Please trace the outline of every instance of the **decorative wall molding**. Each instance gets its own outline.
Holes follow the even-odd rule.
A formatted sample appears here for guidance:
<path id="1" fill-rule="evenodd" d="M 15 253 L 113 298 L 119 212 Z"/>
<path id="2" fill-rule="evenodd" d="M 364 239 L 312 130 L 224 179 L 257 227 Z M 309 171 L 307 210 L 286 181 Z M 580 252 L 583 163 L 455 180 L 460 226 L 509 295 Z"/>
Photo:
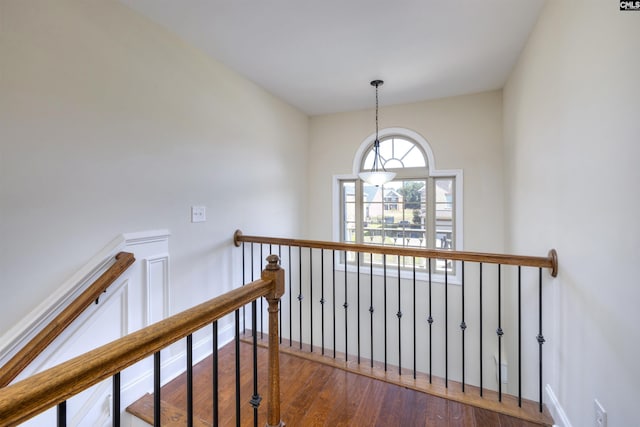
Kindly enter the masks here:
<path id="1" fill-rule="evenodd" d="M 163 254 L 155 257 L 148 258 L 144 260 L 145 288 L 145 305 L 143 308 L 145 315 L 145 326 L 152 324 L 168 316 L 170 299 L 169 290 L 169 254 Z"/>
<path id="2" fill-rule="evenodd" d="M 122 234 L 114 239 L 95 255 L 76 273 L 67 280 L 53 293 L 0 338 L 0 342 L 5 343 L 0 350 L 0 365 L 4 364 L 21 348 L 39 332 L 43 327 L 49 323 L 72 301 L 101 274 L 115 262 L 114 258 L 116 254 L 122 251 L 129 251 L 134 253 L 138 261 L 145 258 L 147 250 L 141 248 L 159 244 L 166 247 L 160 252 L 166 254 L 168 250 L 168 239 L 170 235 L 169 230 L 155 230 L 150 231 Z M 135 269 L 135 263 L 128 271 Z"/>
<path id="3" fill-rule="evenodd" d="M 121 315 L 120 322 L 121 329 L 120 330 L 120 335 L 123 336 L 127 335 L 129 332 L 129 300 L 128 296 L 129 292 L 128 280 L 123 286 L 124 290 L 120 295 L 120 311 Z"/>
<path id="4" fill-rule="evenodd" d="M 0 352 L 0 364 L 4 365 L 12 356 L 30 340 L 47 324 L 60 313 L 65 306 L 77 295 L 91 283 L 114 262 L 115 255 L 123 249 L 125 244 L 124 236 L 122 235 L 114 239 L 92 258 L 76 273 L 66 281 L 53 293 L 0 338 L 0 342 L 5 343 Z"/>
<path id="5" fill-rule="evenodd" d="M 573 427 L 569 419 L 560 403 L 552 389 L 551 384 L 546 384 L 545 390 L 547 397 L 546 403 L 551 415 L 554 420 L 554 426 L 563 427 Z"/>
<path id="6" fill-rule="evenodd" d="M 107 293 L 100 297 L 100 302 L 87 308 L 60 336 L 19 375 L 16 380 L 25 378 L 92 349 L 96 345 L 87 345 L 86 338 L 99 332 L 106 341 L 122 336 L 123 324 L 128 324 L 128 307 L 123 305 L 128 289 L 129 278 L 121 279 L 110 286 Z M 102 317 L 115 317 L 120 324 L 113 321 L 104 326 L 97 324 Z"/>
<path id="7" fill-rule="evenodd" d="M 125 242 L 125 246 L 131 247 L 142 244 L 148 244 L 156 242 L 166 242 L 170 236 L 170 231 L 162 229 L 164 230 L 158 230 L 139 232 L 129 233 L 125 233 L 121 235 Z"/>
<path id="8" fill-rule="evenodd" d="M 4 363 L 64 309 L 75 298 L 80 294 L 115 261 L 115 255 L 121 251 L 132 252 L 137 260 L 99 297 L 97 304 L 92 304 L 88 307 L 17 377 L 15 381 L 25 378 L 113 340 L 117 339 L 145 326 L 148 321 L 154 322 L 164 319 L 169 313 L 169 256 L 168 241 L 170 234 L 167 229 L 123 234 L 113 240 L 32 312 L 1 338 L 6 344 L 0 351 L 0 363 Z M 112 418 L 110 399 L 111 390 L 110 382 L 106 381 L 79 394 L 68 402 L 69 425 L 102 425 Z M 146 375 L 154 370 L 144 362 L 124 370 L 122 382 L 123 390 L 133 378 Z M 27 426 L 54 425 L 56 420 L 48 420 L 50 410 L 26 423 Z M 142 394 L 121 400 L 126 406 Z M 187 360 L 184 351 L 177 351 L 175 358 Z M 174 363 L 169 366 L 184 369 L 184 365 Z"/>
<path id="9" fill-rule="evenodd" d="M 92 304 L 40 355 L 19 375 L 16 381 L 34 374 L 169 316 L 170 312 L 170 258 L 168 244 L 169 232 L 164 230 L 123 234 L 112 241 L 89 261 L 84 267 L 61 286 L 58 290 L 3 337 L 3 341 L 8 343 L 0 352 L 1 356 L 0 363 L 4 363 L 44 326 L 112 264 L 116 254 L 121 251 L 133 252 L 136 260 L 100 297 L 97 304 Z M 113 417 L 110 381 L 106 381 L 87 390 L 70 400 L 67 407 L 70 425 L 108 425 Z M 123 409 L 144 394 L 153 390 L 153 364 L 151 359 L 146 359 L 123 371 L 121 381 L 121 419 L 130 419 Z M 169 381 L 186 370 L 186 340 L 181 340 L 161 352 L 162 366 L 162 384 Z M 212 354 L 212 327 L 194 333 L 193 360 L 197 363 Z M 226 345 L 234 339 L 235 325 L 231 318 L 225 317 L 218 322 L 218 347 Z M 25 426 L 55 425 L 54 411 L 48 411 L 27 422 Z"/>

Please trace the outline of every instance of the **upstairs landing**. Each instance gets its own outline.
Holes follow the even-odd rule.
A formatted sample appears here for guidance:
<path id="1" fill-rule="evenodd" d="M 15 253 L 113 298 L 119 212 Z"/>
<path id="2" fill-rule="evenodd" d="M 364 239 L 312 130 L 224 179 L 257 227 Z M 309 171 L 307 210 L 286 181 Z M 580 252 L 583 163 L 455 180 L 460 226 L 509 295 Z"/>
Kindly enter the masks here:
<path id="1" fill-rule="evenodd" d="M 533 427 L 546 424 L 524 421 L 489 410 L 452 401 L 365 375 L 361 375 L 333 366 L 293 354 L 288 344 L 282 346 L 280 357 L 281 389 L 281 416 L 287 426 L 402 426 Z M 219 351 L 220 426 L 235 426 L 235 345 L 230 343 Z M 194 426 L 212 426 L 212 358 L 208 357 L 194 367 Z M 186 375 L 181 375 L 162 388 L 162 425 L 169 427 L 186 425 Z M 247 342 L 240 342 L 241 370 L 241 426 L 253 426 L 253 409 L 248 403 L 253 393 L 252 362 L 252 348 Z M 127 411 L 152 425 L 153 419 L 153 403 L 151 395 L 145 395 L 129 407 Z M 258 349 L 259 393 L 266 400 L 267 350 L 259 345 Z M 266 422 L 266 401 L 263 401 L 258 411 L 258 425 L 263 426 Z"/>

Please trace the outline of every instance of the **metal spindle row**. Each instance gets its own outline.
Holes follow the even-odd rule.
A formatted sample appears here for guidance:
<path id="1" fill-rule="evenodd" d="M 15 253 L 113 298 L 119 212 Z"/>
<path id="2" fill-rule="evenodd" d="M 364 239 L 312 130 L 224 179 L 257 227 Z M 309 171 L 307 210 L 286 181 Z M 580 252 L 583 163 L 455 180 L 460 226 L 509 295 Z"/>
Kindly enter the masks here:
<path id="1" fill-rule="evenodd" d="M 381 299 L 383 336 L 375 332 L 377 314 L 375 294 L 373 253 L 367 253 L 370 267 L 365 271 L 362 266 L 365 253 L 306 247 L 309 251 L 304 253 L 301 245 L 296 252 L 298 273 L 294 277 L 291 266 L 294 262 L 292 247 L 288 246 L 288 265 L 289 313 L 289 343 L 293 346 L 293 323 L 298 322 L 297 340 L 299 349 L 303 349 L 303 344 L 309 344 L 310 351 L 314 351 L 314 344 L 319 342 L 322 355 L 327 352 L 327 320 L 326 305 L 331 298 L 332 348 L 333 358 L 337 358 L 337 350 L 343 351 L 345 361 L 355 354 L 358 364 L 363 362 L 362 344 L 363 335 L 361 314 L 365 310 L 369 312 L 368 350 L 369 364 L 373 368 L 375 360 L 382 360 L 385 372 L 389 369 L 392 356 L 389 349 L 389 308 L 390 298 L 397 297 L 397 354 L 393 355 L 393 361 L 397 362 L 398 374 L 403 375 L 403 366 L 409 354 L 414 378 L 417 378 L 419 357 L 417 343 L 423 335 L 419 333 L 417 288 L 422 286 L 416 276 L 417 258 L 411 257 L 412 266 L 404 284 L 403 257 L 397 255 L 397 281 L 389 282 L 389 256 L 382 253 Z M 451 315 L 450 286 L 451 260 L 430 258 L 425 258 L 426 276 L 425 284 L 426 298 L 427 360 L 429 384 L 433 382 L 434 370 L 434 351 L 442 351 L 445 387 L 449 388 L 451 355 L 450 328 Z M 468 295 L 467 265 L 462 261 L 454 268 L 460 268 L 460 311 L 459 315 L 460 347 L 460 374 L 462 393 L 467 391 L 468 379 L 467 328 L 478 327 L 478 367 L 475 374 L 480 396 L 484 395 L 486 377 L 484 364 L 485 338 L 483 333 L 487 314 L 483 299 L 486 291 L 484 264 L 479 261 L 476 285 L 478 300 L 478 319 L 470 325 L 467 317 Z M 498 400 L 502 402 L 503 386 L 502 358 L 503 343 L 506 333 L 503 323 L 503 266 L 497 263 L 495 288 L 497 304 L 496 315 L 497 385 Z M 516 349 L 518 405 L 522 406 L 523 383 L 522 298 L 522 268 L 517 266 L 517 324 L 513 327 Z M 544 339 L 542 332 L 542 269 L 540 267 L 538 315 L 539 381 L 539 404 L 542 409 L 542 346 Z M 444 283 L 442 308 L 437 311 L 444 317 L 436 321 L 433 268 L 437 264 L 438 274 L 442 273 Z M 413 323 L 403 325 L 403 304 L 410 304 L 404 300 L 401 289 L 405 287 L 414 300 L 410 301 Z M 411 327 L 412 347 L 405 356 L 402 338 L 405 327 Z M 362 274 L 369 275 L 369 287 L 368 305 L 362 303 Z M 338 347 L 336 331 L 340 325 L 344 330 L 344 339 Z M 326 289 L 325 274 L 327 268 L 331 270 L 331 289 Z M 435 327 L 444 332 L 441 344 L 435 342 Z M 383 355 L 376 354 L 375 344 L 378 339 L 382 340 Z M 331 255 L 331 266 L 325 265 L 325 251 Z M 342 304 L 344 317 L 336 313 L 336 304 Z M 297 308 L 292 306 L 292 295 L 298 296 Z M 309 325 L 302 324 L 306 314 L 309 320 Z M 338 270 L 342 270 L 342 280 L 338 280 Z M 282 245 L 278 245 L 278 253 L 282 253 Z M 342 297 L 337 294 L 339 284 Z M 295 286 L 297 294 L 290 294 Z M 305 300 L 305 292 L 310 295 Z M 320 289 L 314 289 L 319 283 Z"/>
<path id="2" fill-rule="evenodd" d="M 344 358 L 349 359 L 349 288 L 356 282 L 356 323 L 355 328 L 357 359 L 361 364 L 361 297 L 362 253 L 355 252 L 355 281 L 349 281 L 349 252 L 344 251 L 344 304 Z M 309 277 L 309 304 L 303 304 L 303 291 L 306 286 L 303 282 L 303 251 L 299 246 L 298 257 L 298 284 L 299 346 L 303 349 L 303 310 L 309 309 L 309 343 L 312 352 L 314 340 L 313 290 L 314 282 L 314 248 L 308 247 Z M 434 326 L 440 325 L 434 318 L 433 280 L 432 266 L 438 260 L 427 258 L 426 302 L 428 333 L 428 375 L 430 384 L 433 376 Z M 496 276 L 497 318 L 496 340 L 497 354 L 498 400 L 502 401 L 502 341 L 505 336 L 502 320 L 503 308 L 502 293 L 503 277 L 501 264 L 497 264 Z M 523 381 L 522 282 L 522 268 L 517 266 L 517 325 L 513 328 L 517 335 L 517 376 L 518 404 L 522 406 Z M 538 345 L 538 408 L 543 412 L 543 347 L 544 343 L 542 309 L 542 268 L 538 268 L 537 288 L 537 334 L 535 338 Z M 483 331 L 485 316 L 483 300 L 485 289 L 483 262 L 479 262 L 478 275 L 479 395 L 484 395 L 484 340 Z M 263 337 L 263 304 L 261 300 L 259 316 L 255 300 L 251 312 L 253 341 L 253 393 L 250 402 L 254 409 L 254 426 L 258 421 L 258 408 L 262 399 L 258 393 L 257 372 L 257 319 L 260 318 L 260 336 Z M 467 382 L 466 373 L 465 332 L 468 327 L 465 315 L 467 282 L 465 263 L 460 262 L 461 290 L 461 383 L 463 393 Z M 444 349 L 444 363 L 445 387 L 449 381 L 449 261 L 443 258 L 444 264 Z M 369 363 L 373 368 L 376 357 L 374 353 L 375 325 L 373 253 L 369 253 L 369 339 Z M 187 425 L 193 425 L 193 336 L 189 334 L 186 338 L 187 416 Z M 236 425 L 240 425 L 241 417 L 240 372 L 240 337 L 241 311 L 235 310 L 235 351 Z M 383 276 L 382 281 L 383 301 L 384 351 L 383 358 L 385 372 L 388 368 L 388 304 L 389 290 L 387 254 L 382 255 Z M 218 376 L 218 323 L 213 322 L 213 365 L 213 426 L 219 425 Z M 325 322 L 325 306 L 328 296 L 325 292 L 325 249 L 320 249 L 320 326 L 322 355 L 326 349 Z M 161 414 L 161 354 L 159 350 L 153 356 L 154 390 L 154 425 L 159 427 Z M 412 279 L 413 345 L 413 377 L 417 376 L 417 299 L 416 258 L 413 257 Z M 120 427 L 121 397 L 121 376 L 118 372 L 112 377 L 113 427 Z M 338 322 L 336 315 L 336 256 L 336 250 L 331 250 L 333 329 L 333 357 L 336 358 L 336 329 Z M 291 294 L 294 285 L 292 271 L 292 248 L 288 246 L 289 346 L 294 342 L 292 326 L 294 317 Z M 398 337 L 402 337 L 402 258 L 397 256 L 397 327 Z M 67 426 L 67 403 L 64 401 L 57 405 L 56 417 L 58 427 Z M 398 373 L 402 376 L 402 340 L 398 338 Z M 250 276 L 254 281 L 254 244 L 250 244 Z M 243 284 L 246 276 L 245 247 L 242 243 Z M 259 249 L 261 260 L 263 256 L 262 243 Z M 278 245 L 278 253 L 282 254 L 282 247 Z M 245 311 L 243 306 L 242 313 L 243 326 Z"/>

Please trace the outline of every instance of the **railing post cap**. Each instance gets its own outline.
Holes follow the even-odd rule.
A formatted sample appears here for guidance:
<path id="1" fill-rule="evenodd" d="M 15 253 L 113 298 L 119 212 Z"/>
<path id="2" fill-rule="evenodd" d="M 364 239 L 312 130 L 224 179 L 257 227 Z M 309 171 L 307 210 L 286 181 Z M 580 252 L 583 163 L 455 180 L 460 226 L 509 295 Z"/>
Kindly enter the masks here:
<path id="1" fill-rule="evenodd" d="M 267 255 L 266 260 L 268 263 L 266 267 L 265 266 L 266 270 L 275 271 L 280 269 L 279 263 L 280 259 L 279 259 L 278 255 L 272 254 L 268 256 Z"/>

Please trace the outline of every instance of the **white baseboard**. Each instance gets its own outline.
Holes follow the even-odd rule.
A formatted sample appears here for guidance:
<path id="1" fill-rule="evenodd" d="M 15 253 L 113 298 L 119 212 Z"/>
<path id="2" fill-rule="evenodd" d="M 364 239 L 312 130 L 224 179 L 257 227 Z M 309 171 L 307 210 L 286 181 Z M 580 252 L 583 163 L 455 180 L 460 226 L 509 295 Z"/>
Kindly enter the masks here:
<path id="1" fill-rule="evenodd" d="M 554 420 L 554 426 L 563 427 L 572 427 L 572 425 L 564 410 L 561 405 L 551 387 L 548 383 L 545 387 L 545 391 L 547 396 L 547 406 Z"/>

